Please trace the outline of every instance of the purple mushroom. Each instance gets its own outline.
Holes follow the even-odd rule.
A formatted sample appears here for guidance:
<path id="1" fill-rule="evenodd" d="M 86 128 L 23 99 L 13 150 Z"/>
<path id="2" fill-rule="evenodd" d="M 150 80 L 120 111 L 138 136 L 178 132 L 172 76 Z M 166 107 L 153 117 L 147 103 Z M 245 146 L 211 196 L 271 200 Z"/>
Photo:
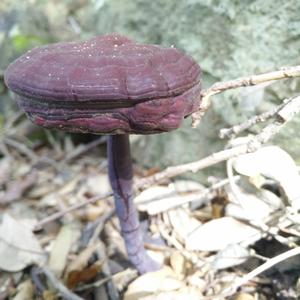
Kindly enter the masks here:
<path id="1" fill-rule="evenodd" d="M 178 128 L 184 118 L 196 110 L 200 101 L 200 67 L 191 57 L 172 47 L 168 48 L 156 45 L 139 44 L 123 36 L 111 34 L 93 38 L 82 42 L 67 42 L 48 45 L 30 50 L 8 66 L 5 75 L 6 85 L 15 93 L 18 104 L 35 124 L 48 128 L 55 128 L 71 132 L 102 134 L 108 134 L 108 154 L 109 176 L 115 199 L 116 211 L 130 260 L 141 274 L 159 268 L 146 253 L 139 227 L 138 213 L 133 203 L 133 193 L 132 182 L 133 174 L 128 133 L 141 134 L 149 134 L 167 132 Z"/>

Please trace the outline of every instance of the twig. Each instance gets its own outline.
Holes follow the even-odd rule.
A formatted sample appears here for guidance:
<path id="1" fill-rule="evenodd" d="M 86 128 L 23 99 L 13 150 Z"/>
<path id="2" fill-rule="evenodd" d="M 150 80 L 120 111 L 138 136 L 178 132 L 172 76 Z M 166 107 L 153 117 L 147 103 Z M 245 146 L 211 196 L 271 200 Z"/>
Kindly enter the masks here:
<path id="1" fill-rule="evenodd" d="M 19 111 L 15 113 L 12 117 L 8 119 L 6 123 L 5 122 L 4 130 L 7 135 L 9 135 L 10 131 L 13 127 L 20 119 L 23 115 L 24 117 L 24 113 L 23 111 Z"/>
<path id="2" fill-rule="evenodd" d="M 17 141 L 11 138 L 5 137 L 3 138 L 3 142 L 9 146 L 10 146 L 14 148 L 19 152 L 27 156 L 33 163 L 37 161 L 38 160 L 38 156 L 30 149 L 23 143 Z"/>
<path id="3" fill-rule="evenodd" d="M 263 264 L 239 279 L 234 283 L 223 291 L 221 296 L 226 297 L 230 296 L 234 294 L 238 288 L 245 284 L 252 279 L 268 269 L 269 269 L 280 262 L 292 257 L 300 254 L 300 247 L 299 247 L 292 249 L 285 252 L 268 260 L 268 261 Z"/>
<path id="4" fill-rule="evenodd" d="M 81 203 L 75 204 L 61 211 L 55 213 L 45 218 L 37 223 L 34 228 L 35 231 L 40 230 L 44 225 L 49 223 L 60 218 L 69 213 L 73 211 L 81 208 L 89 204 L 91 204 L 97 202 L 97 201 L 105 199 L 113 195 L 112 193 L 109 193 L 105 195 L 96 196 L 89 199 Z"/>
<path id="5" fill-rule="evenodd" d="M 195 173 L 202 169 L 226 160 L 232 157 L 234 157 L 248 152 L 248 144 L 243 144 L 245 145 L 238 146 L 231 149 L 227 149 L 213 154 L 205 158 L 198 161 L 184 164 L 170 167 L 168 167 L 164 170 L 153 175 L 141 179 L 137 182 L 136 187 L 139 191 L 147 188 L 155 184 L 160 183 L 168 178 L 172 178 L 187 172 L 191 172 Z"/>
<path id="6" fill-rule="evenodd" d="M 23 195 L 27 191 L 31 188 L 36 181 L 37 179 L 37 174 L 34 170 L 24 176 L 25 177 L 10 184 L 5 192 L 0 193 L 0 206 L 3 205 L 7 205 L 11 203 L 12 202 L 19 200 Z"/>
<path id="7" fill-rule="evenodd" d="M 192 114 L 192 127 L 197 127 L 201 119 L 209 107 L 211 103 L 211 96 L 215 95 L 227 90 L 231 89 L 235 89 L 241 87 L 251 86 L 256 85 L 270 81 L 279 80 L 287 78 L 292 78 L 300 76 L 300 65 L 286 68 L 284 68 L 281 70 L 257 75 L 253 75 L 223 82 L 218 82 L 209 88 L 201 92 L 201 96 L 202 98 L 199 110 Z"/>
<path id="8" fill-rule="evenodd" d="M 88 243 L 88 245 L 92 245 L 92 244 L 96 243 L 97 239 L 99 238 L 100 234 L 102 231 L 106 222 L 114 215 L 115 211 L 114 209 L 110 209 L 109 211 L 99 218 L 98 217 L 97 224 L 97 225 Z"/>
<path id="9" fill-rule="evenodd" d="M 55 289 L 56 290 L 61 294 L 64 299 L 69 300 L 84 300 L 84 299 L 71 292 L 67 287 L 63 285 L 63 283 L 59 281 L 56 277 L 49 269 L 45 267 L 41 267 L 42 272 L 44 273 Z"/>
<path id="10" fill-rule="evenodd" d="M 87 152 L 101 144 L 105 143 L 106 139 L 106 136 L 101 136 L 101 137 L 87 144 L 78 146 L 78 147 L 64 158 L 63 161 L 65 163 L 69 162 L 75 158 Z"/>
<path id="11" fill-rule="evenodd" d="M 234 138 L 235 136 L 248 129 L 254 125 L 265 122 L 276 115 L 278 112 L 286 103 L 282 103 L 271 110 L 263 113 L 259 115 L 254 116 L 251 118 L 242 123 L 233 126 L 229 128 L 225 128 L 221 129 L 219 133 L 219 137 L 223 139 L 226 138 L 231 139 L 229 138 Z"/>
<path id="12" fill-rule="evenodd" d="M 120 277 L 124 276 L 125 277 L 129 279 L 131 279 L 130 281 L 131 281 L 137 277 L 138 275 L 137 271 L 132 269 L 126 269 L 124 270 L 112 275 L 110 275 L 104 278 L 89 284 L 83 285 L 77 288 L 76 287 L 76 291 L 81 291 L 86 290 L 93 287 L 99 287 L 111 280 L 115 279 L 116 280 Z"/>
<path id="13" fill-rule="evenodd" d="M 245 153 L 254 152 L 267 142 L 282 128 L 285 123 L 291 120 L 294 115 L 300 111 L 300 96 L 298 96 L 285 100 L 285 105 L 276 113 L 277 120 L 267 126 L 258 134 L 250 139 L 248 143 L 242 144 L 229 149 L 222 150 L 198 161 L 176 166 L 169 167 L 162 171 L 151 176 L 139 180 L 136 185 L 136 189 L 142 190 L 150 186 L 168 179 L 182 174 L 188 172 L 192 172 L 194 173 L 202 169 Z"/>
<path id="14" fill-rule="evenodd" d="M 118 291 L 113 281 L 108 281 L 106 282 L 107 286 L 107 292 L 111 300 L 119 300 L 120 298 Z M 106 258 L 105 247 L 101 239 L 97 245 L 97 247 L 96 252 L 98 257 L 100 260 Z M 104 260 L 102 267 L 102 272 L 106 278 L 111 276 L 110 268 L 107 260 Z M 100 287 L 95 287 L 98 289 L 102 286 L 98 286 Z"/>

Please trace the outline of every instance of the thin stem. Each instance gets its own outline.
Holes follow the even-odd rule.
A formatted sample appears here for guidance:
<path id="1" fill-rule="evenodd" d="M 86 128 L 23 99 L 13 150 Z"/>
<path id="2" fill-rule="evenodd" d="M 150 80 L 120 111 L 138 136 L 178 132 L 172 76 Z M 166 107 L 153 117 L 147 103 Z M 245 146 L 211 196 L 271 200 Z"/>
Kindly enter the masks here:
<path id="1" fill-rule="evenodd" d="M 124 239 L 128 255 L 130 260 L 140 273 L 143 273 L 155 270 L 159 267 L 156 264 L 147 254 L 144 247 L 138 219 L 138 214 L 133 202 L 133 176 L 132 163 L 130 149 L 129 138 L 127 134 L 123 134 L 121 135 L 113 135 L 108 138 L 108 162 L 110 182 L 114 193 L 116 213 L 119 219 L 122 235 Z"/>

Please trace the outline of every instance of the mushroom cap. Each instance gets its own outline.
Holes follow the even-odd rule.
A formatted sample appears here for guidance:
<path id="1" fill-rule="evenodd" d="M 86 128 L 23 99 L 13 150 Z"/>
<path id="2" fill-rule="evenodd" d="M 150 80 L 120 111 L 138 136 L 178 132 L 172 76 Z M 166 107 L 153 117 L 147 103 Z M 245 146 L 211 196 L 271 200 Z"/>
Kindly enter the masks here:
<path id="1" fill-rule="evenodd" d="M 157 133 L 178 128 L 184 118 L 196 110 L 200 103 L 200 81 L 201 71 L 199 66 L 193 58 L 172 47 L 164 47 L 156 45 L 139 44 L 123 36 L 112 34 L 102 36 L 98 36 L 83 42 L 66 42 L 48 45 L 30 50 L 8 66 L 4 76 L 6 85 L 15 93 L 19 105 L 27 114 L 33 122 L 47 128 L 57 128 L 72 132 L 85 132 L 114 134 L 125 133 Z"/>

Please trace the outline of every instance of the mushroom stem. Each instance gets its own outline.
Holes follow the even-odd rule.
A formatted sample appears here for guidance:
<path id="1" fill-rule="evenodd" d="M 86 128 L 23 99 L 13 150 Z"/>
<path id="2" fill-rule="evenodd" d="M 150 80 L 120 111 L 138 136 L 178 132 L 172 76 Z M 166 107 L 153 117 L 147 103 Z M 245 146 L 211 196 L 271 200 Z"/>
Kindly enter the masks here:
<path id="1" fill-rule="evenodd" d="M 119 219 L 122 235 L 125 241 L 128 256 L 131 262 L 141 274 L 158 269 L 158 265 L 148 256 L 144 247 L 142 235 L 140 229 L 138 214 L 133 202 L 133 174 L 129 138 L 128 134 L 123 134 L 119 135 L 113 135 L 108 137 L 108 158 L 109 178 L 114 194 L 116 213 Z"/>

